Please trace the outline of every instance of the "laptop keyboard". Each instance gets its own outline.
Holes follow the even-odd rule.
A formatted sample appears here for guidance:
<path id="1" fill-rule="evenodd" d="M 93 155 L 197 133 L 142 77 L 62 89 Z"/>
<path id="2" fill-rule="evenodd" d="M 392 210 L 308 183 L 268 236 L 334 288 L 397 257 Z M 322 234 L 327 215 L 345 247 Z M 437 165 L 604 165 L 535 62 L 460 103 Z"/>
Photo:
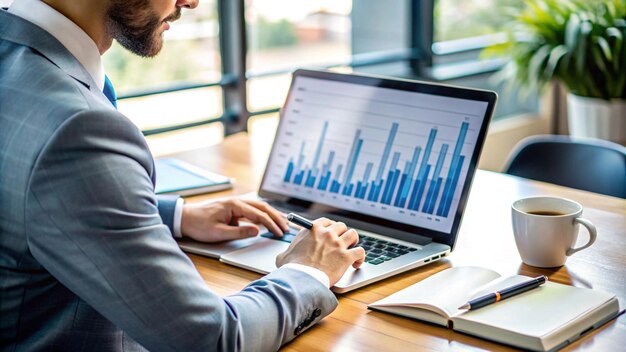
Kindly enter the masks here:
<path id="1" fill-rule="evenodd" d="M 366 257 L 365 262 L 370 264 L 377 265 L 417 250 L 417 248 L 411 247 L 388 241 L 371 237 L 360 235 L 358 245 L 364 248 L 366 252 Z"/>
<path id="2" fill-rule="evenodd" d="M 378 265 L 419 249 L 411 247 L 388 241 L 367 236 L 361 235 L 360 234 L 358 246 L 364 247 L 366 254 L 365 262 L 374 265 Z M 297 234 L 299 230 L 292 228 L 291 227 L 289 232 L 283 235 L 283 237 L 278 237 L 269 232 L 261 235 L 261 237 L 282 241 L 290 244 Z"/>

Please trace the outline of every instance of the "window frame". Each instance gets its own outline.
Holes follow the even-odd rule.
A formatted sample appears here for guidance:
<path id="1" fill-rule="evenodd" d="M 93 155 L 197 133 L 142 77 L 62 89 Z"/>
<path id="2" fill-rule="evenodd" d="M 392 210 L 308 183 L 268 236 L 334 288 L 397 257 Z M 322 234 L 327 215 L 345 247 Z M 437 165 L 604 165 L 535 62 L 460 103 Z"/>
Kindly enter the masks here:
<path id="1" fill-rule="evenodd" d="M 247 84 L 250 79 L 273 76 L 292 72 L 297 66 L 279 70 L 249 71 L 246 64 L 247 53 L 245 11 L 245 0 L 217 0 L 217 8 L 219 29 L 219 41 L 221 64 L 221 79 L 213 82 L 195 83 L 179 83 L 157 88 L 151 88 L 134 91 L 119 96 L 118 100 L 129 99 L 210 87 L 220 87 L 222 92 L 222 115 L 191 123 L 179 124 L 142 131 L 145 136 L 155 135 L 220 122 L 224 125 L 224 136 L 247 131 L 249 119 L 255 116 L 278 112 L 280 107 L 254 111 L 249 110 L 247 98 Z M 499 70 L 504 64 L 503 60 L 484 60 L 478 58 L 461 62 L 455 58 L 471 52 L 478 52 L 501 38 L 496 35 L 458 39 L 453 41 L 434 43 L 434 0 L 408 0 L 410 8 L 409 15 L 409 42 L 406 48 L 353 54 L 347 62 L 330 62 L 317 66 L 326 69 L 341 66 L 355 68 L 373 66 L 391 63 L 406 63 L 412 78 L 436 81 L 446 81 L 463 77 L 484 75 Z M 436 63 L 442 57 L 451 62 L 443 64 Z"/>

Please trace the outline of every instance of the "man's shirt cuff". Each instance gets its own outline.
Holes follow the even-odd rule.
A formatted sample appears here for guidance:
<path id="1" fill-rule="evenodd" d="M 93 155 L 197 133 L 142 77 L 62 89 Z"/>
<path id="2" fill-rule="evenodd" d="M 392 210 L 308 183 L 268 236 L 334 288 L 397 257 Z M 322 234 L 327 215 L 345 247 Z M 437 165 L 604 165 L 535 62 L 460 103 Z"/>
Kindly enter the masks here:
<path id="1" fill-rule="evenodd" d="M 328 275 L 322 271 L 318 269 L 305 265 L 294 263 L 289 263 L 282 266 L 284 268 L 288 268 L 300 271 L 305 273 L 311 276 L 317 280 L 326 287 L 330 288 L 330 281 Z"/>
<path id="2" fill-rule="evenodd" d="M 184 199 L 181 197 L 177 199 L 175 207 L 173 222 L 173 236 L 176 238 L 182 238 L 181 223 L 182 225 L 182 215 L 184 203 Z"/>

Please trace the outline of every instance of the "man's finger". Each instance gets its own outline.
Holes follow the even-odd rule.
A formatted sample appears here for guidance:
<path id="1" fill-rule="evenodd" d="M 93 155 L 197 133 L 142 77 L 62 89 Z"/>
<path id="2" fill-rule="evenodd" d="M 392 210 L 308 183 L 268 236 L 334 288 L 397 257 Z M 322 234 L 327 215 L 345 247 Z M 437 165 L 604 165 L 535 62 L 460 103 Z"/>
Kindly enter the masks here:
<path id="1" fill-rule="evenodd" d="M 340 235 L 340 240 L 346 245 L 346 249 L 347 248 L 351 247 L 359 243 L 358 242 L 359 236 L 356 230 L 352 229 L 351 229 L 347 231 Z"/>
<path id="2" fill-rule="evenodd" d="M 348 251 L 352 257 L 353 262 L 352 266 L 356 269 L 357 269 L 364 263 L 365 259 L 365 250 L 361 247 L 355 247 L 353 248 L 348 250 Z"/>
<path id="3" fill-rule="evenodd" d="M 242 201 L 237 201 L 232 203 L 236 211 L 240 213 L 235 215 L 241 216 L 251 220 L 252 222 L 261 224 L 265 226 L 269 231 L 278 236 L 282 236 L 284 232 L 279 225 L 275 223 L 273 219 L 266 213 Z"/>
<path id="4" fill-rule="evenodd" d="M 244 202 L 268 214 L 272 218 L 275 223 L 279 225 L 284 232 L 289 231 L 289 227 L 288 222 L 286 218 L 282 213 L 265 202 L 253 200 L 244 200 Z"/>
<path id="5" fill-rule="evenodd" d="M 313 221 L 314 226 L 328 227 L 330 225 L 334 223 L 334 221 L 324 217 L 320 218 L 319 218 Z"/>
<path id="6" fill-rule="evenodd" d="M 259 229 L 253 226 L 233 226 L 226 224 L 220 223 L 215 225 L 215 229 L 219 234 L 220 240 L 232 240 L 245 238 L 252 237 L 258 235 Z"/>
<path id="7" fill-rule="evenodd" d="M 347 231 L 347 227 L 345 223 L 341 222 L 336 222 L 327 227 L 329 231 L 330 231 L 337 235 L 337 236 L 341 236 L 343 233 Z"/>

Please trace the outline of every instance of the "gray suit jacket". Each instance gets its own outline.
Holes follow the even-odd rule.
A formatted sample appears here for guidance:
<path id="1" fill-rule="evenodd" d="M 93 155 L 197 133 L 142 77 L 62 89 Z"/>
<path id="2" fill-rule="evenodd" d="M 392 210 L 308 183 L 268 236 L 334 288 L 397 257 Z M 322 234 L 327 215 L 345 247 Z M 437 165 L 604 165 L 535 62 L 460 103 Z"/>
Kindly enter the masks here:
<path id="1" fill-rule="evenodd" d="M 333 310 L 337 303 L 333 294 L 317 281 L 298 271 L 281 269 L 249 285 L 236 295 L 221 298 L 209 289 L 189 259 L 181 252 L 164 222 L 171 222 L 173 202 L 163 201 L 160 207 L 153 191 L 153 162 L 141 132 L 125 117 L 113 109 L 86 71 L 64 47 L 48 33 L 26 21 L 0 9 L 0 349 L 12 351 L 57 350 L 119 351 L 124 350 L 275 350 Z"/>

